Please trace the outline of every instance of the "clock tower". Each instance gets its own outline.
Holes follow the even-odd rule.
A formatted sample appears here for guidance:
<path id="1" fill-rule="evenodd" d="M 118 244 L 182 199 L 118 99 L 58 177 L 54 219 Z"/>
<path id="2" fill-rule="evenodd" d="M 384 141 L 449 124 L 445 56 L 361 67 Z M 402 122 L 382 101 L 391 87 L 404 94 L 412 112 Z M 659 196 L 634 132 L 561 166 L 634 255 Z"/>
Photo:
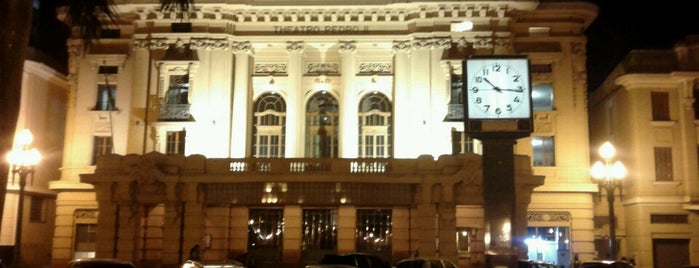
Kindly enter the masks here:
<path id="1" fill-rule="evenodd" d="M 465 106 L 465 131 L 470 137 L 480 139 L 483 146 L 483 181 L 486 241 L 486 267 L 516 267 L 519 254 L 523 252 L 522 246 L 525 235 L 517 232 L 516 227 L 524 223 L 517 221 L 525 219 L 516 219 L 516 209 L 525 209 L 516 207 L 516 196 L 514 162 L 514 146 L 517 139 L 529 136 L 532 130 L 532 109 L 531 86 L 528 57 L 522 56 L 473 56 L 463 62 L 463 80 L 465 84 L 463 90 L 463 102 Z"/>

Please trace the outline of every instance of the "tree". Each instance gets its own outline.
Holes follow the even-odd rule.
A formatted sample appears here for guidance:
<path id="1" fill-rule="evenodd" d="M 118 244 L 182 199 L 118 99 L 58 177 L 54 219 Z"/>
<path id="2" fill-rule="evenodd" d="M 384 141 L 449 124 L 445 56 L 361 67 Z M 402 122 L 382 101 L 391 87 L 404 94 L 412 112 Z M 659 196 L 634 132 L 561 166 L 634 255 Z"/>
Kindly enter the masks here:
<path id="1" fill-rule="evenodd" d="M 23 67 L 31 29 L 32 13 L 32 1 L 24 0 L 1 0 L 0 5 L 0 25 L 0 114 L 0 156 L 0 210 L 0 216 L 4 211 L 5 196 L 7 191 L 7 179 L 11 168 L 4 157 L 12 148 L 17 120 L 19 115 Z"/>

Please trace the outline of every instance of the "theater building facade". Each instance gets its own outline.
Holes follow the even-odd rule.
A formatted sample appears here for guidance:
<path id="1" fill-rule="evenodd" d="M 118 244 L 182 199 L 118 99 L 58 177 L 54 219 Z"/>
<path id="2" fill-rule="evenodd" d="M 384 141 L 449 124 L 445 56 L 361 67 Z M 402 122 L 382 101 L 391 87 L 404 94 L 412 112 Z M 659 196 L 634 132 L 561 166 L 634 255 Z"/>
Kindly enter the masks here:
<path id="1" fill-rule="evenodd" d="M 522 258 L 544 260 L 568 267 L 574 254 L 584 260 L 596 257 L 595 239 L 604 239 L 604 227 L 594 225 L 597 186 L 588 178 L 589 150 L 586 101 L 585 30 L 597 14 L 597 6 L 582 2 L 494 1 L 281 1 L 200 1 L 190 11 L 162 10 L 149 0 L 117 1 L 118 25 L 103 31 L 103 37 L 85 49 L 78 38 L 69 41 L 70 93 L 61 176 L 49 184 L 57 194 L 52 266 L 59 267 L 76 257 L 127 258 L 141 267 L 176 267 L 188 258 L 190 247 L 200 244 L 204 261 L 240 259 L 259 267 L 297 267 L 316 262 L 326 253 L 364 252 L 376 254 L 392 263 L 411 256 L 443 257 L 465 267 L 483 266 L 490 236 L 484 230 L 481 146 L 463 131 L 462 60 L 471 55 L 526 55 L 530 61 L 534 104 L 533 135 L 517 140 L 515 147 L 516 224 L 511 228 L 516 241 L 513 248 Z"/>

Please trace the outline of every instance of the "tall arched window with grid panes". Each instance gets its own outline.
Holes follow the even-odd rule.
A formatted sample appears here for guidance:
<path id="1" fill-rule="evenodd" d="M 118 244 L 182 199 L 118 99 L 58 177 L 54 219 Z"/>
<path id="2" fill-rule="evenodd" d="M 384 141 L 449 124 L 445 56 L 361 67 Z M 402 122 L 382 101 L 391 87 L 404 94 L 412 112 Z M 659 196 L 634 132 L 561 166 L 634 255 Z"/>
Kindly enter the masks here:
<path id="1" fill-rule="evenodd" d="M 359 158 L 387 158 L 392 156 L 392 106 L 390 101 L 384 94 L 377 92 L 373 92 L 363 96 L 359 104 Z"/>
<path id="2" fill-rule="evenodd" d="M 253 117 L 253 128 L 252 151 L 252 156 L 259 158 L 280 158 L 284 157 L 284 145 L 286 114 L 286 105 L 284 100 L 279 94 L 273 93 L 265 93 L 259 97 L 255 103 Z"/>
<path id="3" fill-rule="evenodd" d="M 309 100 L 306 106 L 306 121 L 305 156 L 311 158 L 338 158 L 338 125 L 339 107 L 337 101 L 332 95 L 324 91 L 315 93 Z"/>

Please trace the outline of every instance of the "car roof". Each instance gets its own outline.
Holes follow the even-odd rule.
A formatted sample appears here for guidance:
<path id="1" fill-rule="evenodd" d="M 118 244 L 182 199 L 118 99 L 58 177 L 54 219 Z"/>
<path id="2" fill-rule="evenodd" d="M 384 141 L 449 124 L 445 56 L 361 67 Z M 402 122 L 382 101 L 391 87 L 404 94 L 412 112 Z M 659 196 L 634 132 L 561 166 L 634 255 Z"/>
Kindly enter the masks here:
<path id="1" fill-rule="evenodd" d="M 117 259 L 96 259 L 85 258 L 81 259 L 75 259 L 71 261 L 68 266 L 72 268 L 98 268 L 96 267 L 105 268 L 121 268 L 134 267 L 133 263 L 129 261 Z"/>

